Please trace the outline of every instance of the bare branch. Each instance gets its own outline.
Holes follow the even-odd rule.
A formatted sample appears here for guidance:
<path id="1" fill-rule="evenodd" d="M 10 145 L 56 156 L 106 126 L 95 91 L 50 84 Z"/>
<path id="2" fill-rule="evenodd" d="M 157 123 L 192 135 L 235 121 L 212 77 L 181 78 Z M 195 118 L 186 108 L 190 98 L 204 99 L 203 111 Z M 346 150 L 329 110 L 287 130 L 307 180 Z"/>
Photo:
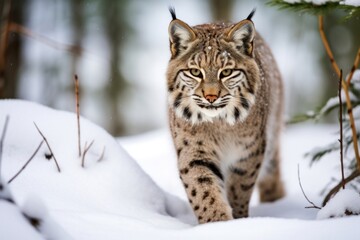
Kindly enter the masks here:
<path id="1" fill-rule="evenodd" d="M 61 172 L 59 165 L 53 152 L 46 138 L 43 133 L 42 133 L 34 121 L 34 124 L 39 133 L 42 137 L 48 147 L 48 148 L 54 159 L 58 172 Z"/>
<path id="2" fill-rule="evenodd" d="M 342 75 L 342 70 L 340 70 L 340 75 L 338 87 L 339 106 L 339 115 L 340 133 L 340 140 L 339 138 L 340 146 L 340 160 L 341 166 L 342 184 L 342 188 L 345 189 L 344 173 L 343 156 L 343 120 L 342 115 L 343 111 L 342 106 L 341 87 Z"/>
<path id="3" fill-rule="evenodd" d="M 44 142 L 44 140 L 42 140 L 39 145 L 36 149 L 35 151 L 23 166 L 8 182 L 9 185 L 23 170 L 24 170 L 30 162 L 35 156 L 41 147 Z"/>
<path id="4" fill-rule="evenodd" d="M 302 186 L 300 178 L 300 174 L 299 165 L 298 166 L 298 179 L 299 185 L 303 194 L 305 198 L 312 206 L 308 206 L 304 208 L 312 208 L 321 209 L 321 208 L 317 206 L 311 201 L 309 199 L 305 193 Z"/>
<path id="5" fill-rule="evenodd" d="M 3 144 L 5 140 L 5 137 L 8 125 L 9 119 L 9 115 L 6 115 L 5 122 L 3 128 L 1 137 L 0 142 L 0 182 L 1 180 L 1 174 L 2 158 L 3 148 Z"/>
<path id="6" fill-rule="evenodd" d="M 106 147 L 104 146 L 101 154 L 98 160 L 96 161 L 98 162 L 102 161 L 104 156 Z"/>
<path id="7" fill-rule="evenodd" d="M 94 140 L 92 140 L 92 141 L 89 145 L 88 147 L 87 145 L 87 141 L 85 144 L 84 151 L 82 157 L 82 163 L 81 165 L 84 169 L 85 157 L 85 156 L 89 149 L 90 149 L 94 142 Z"/>
<path id="8" fill-rule="evenodd" d="M 79 82 L 78 77 L 75 73 L 74 77 L 75 87 L 75 91 L 76 109 L 77 119 L 78 137 L 78 145 L 79 157 L 81 157 L 81 147 L 80 130 L 80 111 L 79 94 Z"/>
<path id="9" fill-rule="evenodd" d="M 34 39 L 38 41 L 55 49 L 67 51 L 78 55 L 80 54 L 85 51 L 80 47 L 79 46 L 66 44 L 60 43 L 49 38 L 34 32 L 26 27 L 13 22 L 11 22 L 9 28 L 11 32 L 15 32 L 29 37 Z"/>
<path id="10" fill-rule="evenodd" d="M 325 34 L 323 24 L 323 17 L 324 16 L 320 15 L 318 16 L 319 30 L 319 31 L 321 38 L 322 41 L 328 56 L 333 68 L 338 76 L 340 76 L 340 70 L 334 58 L 333 54 L 329 45 L 329 43 Z"/>

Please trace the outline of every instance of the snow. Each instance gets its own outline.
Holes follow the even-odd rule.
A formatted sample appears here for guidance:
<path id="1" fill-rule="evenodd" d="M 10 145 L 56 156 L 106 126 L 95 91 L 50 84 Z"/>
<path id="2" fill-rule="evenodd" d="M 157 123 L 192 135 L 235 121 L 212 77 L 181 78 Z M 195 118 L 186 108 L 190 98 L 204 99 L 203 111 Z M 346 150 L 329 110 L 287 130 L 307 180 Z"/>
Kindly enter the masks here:
<path id="1" fill-rule="evenodd" d="M 317 215 L 317 219 L 323 219 L 337 217 L 342 217 L 347 216 L 345 212 L 349 212 L 353 215 L 359 215 L 360 213 L 360 196 L 355 190 L 351 189 L 344 189 L 340 191 L 333 197 L 333 198 L 329 200 L 325 207 L 324 207 L 319 211 Z"/>
<path id="2" fill-rule="evenodd" d="M 291 127 L 284 132 L 283 145 L 283 176 L 288 196 L 274 203 L 260 204 L 256 192 L 250 203 L 250 218 L 202 225 L 197 225 L 178 175 L 176 167 L 176 159 L 169 132 L 165 129 L 137 136 L 115 139 L 102 129 L 81 117 L 82 144 L 95 140 L 85 158 L 85 168 L 81 168 L 81 160 L 78 156 L 77 143 L 76 114 L 55 110 L 30 102 L 15 100 L 0 100 L 0 131 L 7 113 L 10 117 L 3 153 L 1 176 L 6 182 L 16 173 L 30 157 L 42 139 L 34 126 L 33 121 L 37 124 L 48 140 L 61 168 L 61 173 L 57 171 L 53 159 L 47 160 L 44 155 L 50 152 L 44 143 L 34 158 L 20 175 L 8 185 L 16 205 L 0 198 L 0 239 L 172 239 L 216 239 L 220 238 L 237 239 L 357 239 L 360 233 L 358 226 L 360 222 L 360 216 L 316 221 L 318 209 L 304 209 L 308 204 L 302 195 L 297 178 L 297 167 L 300 163 L 301 182 L 308 197 L 318 205 L 321 201 L 320 190 L 327 184 L 332 176 L 337 176 L 338 154 L 330 154 L 328 161 L 322 161 L 308 169 L 308 162 L 303 159 L 304 153 L 319 145 L 331 142 L 337 138 L 335 126 L 301 126 Z M 22 215 L 24 213 L 43 219 L 39 231 L 35 230 Z M 98 163 L 104 145 L 106 149 L 104 158 Z M 14 229 L 24 230 L 20 232 Z"/>
<path id="3" fill-rule="evenodd" d="M 0 200 L 0 239 L 32 239 L 30 240 L 44 239 L 34 228 L 29 225 L 27 221 L 17 207 L 13 204 L 7 201 Z"/>
<path id="4" fill-rule="evenodd" d="M 360 69 L 356 69 L 353 74 L 351 81 L 354 83 L 355 81 L 355 83 L 359 83 L 360 81 Z M 360 5 L 360 0 L 359 2 L 359 7 Z M 349 76 L 345 77 L 348 78 L 348 77 Z"/>

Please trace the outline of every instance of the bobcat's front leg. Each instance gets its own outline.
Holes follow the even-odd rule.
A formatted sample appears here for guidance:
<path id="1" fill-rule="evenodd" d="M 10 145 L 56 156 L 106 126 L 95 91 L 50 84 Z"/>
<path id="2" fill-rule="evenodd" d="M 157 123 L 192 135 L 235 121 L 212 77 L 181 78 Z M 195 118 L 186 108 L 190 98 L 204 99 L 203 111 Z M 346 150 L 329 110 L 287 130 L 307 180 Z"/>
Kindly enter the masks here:
<path id="1" fill-rule="evenodd" d="M 178 148 L 178 164 L 180 172 L 180 177 L 183 183 L 190 203 L 198 219 L 199 223 L 213 222 L 233 219 L 232 210 L 227 200 L 224 185 L 224 178 L 219 165 L 219 161 L 216 155 L 216 151 L 208 152 L 202 149 L 203 141 L 191 142 L 187 140 L 183 142 L 183 146 Z"/>

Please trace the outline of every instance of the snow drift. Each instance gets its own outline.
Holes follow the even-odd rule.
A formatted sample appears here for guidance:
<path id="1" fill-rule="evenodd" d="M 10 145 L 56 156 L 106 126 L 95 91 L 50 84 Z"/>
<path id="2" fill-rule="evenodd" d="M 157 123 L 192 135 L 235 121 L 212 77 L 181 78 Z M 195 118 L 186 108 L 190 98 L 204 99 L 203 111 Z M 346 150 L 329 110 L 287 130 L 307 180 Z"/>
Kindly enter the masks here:
<path id="1" fill-rule="evenodd" d="M 19 176 L 7 186 L 11 191 L 15 204 L 10 203 L 0 197 L 0 239 L 40 239 L 50 236 L 55 239 L 197 239 L 206 237 L 208 239 L 295 239 L 356 239 L 360 234 L 360 217 L 353 217 L 316 221 L 317 209 L 305 210 L 306 203 L 297 185 L 296 166 L 302 158 L 304 148 L 316 144 L 330 136 L 329 131 L 335 129 L 326 127 L 294 129 L 286 134 L 283 142 L 284 156 L 283 172 L 288 194 L 286 198 L 271 204 L 258 204 L 256 196 L 252 199 L 250 212 L 251 218 L 196 226 L 194 217 L 186 200 L 182 186 L 179 181 L 176 166 L 176 162 L 168 132 L 161 131 L 130 138 L 122 138 L 117 141 L 105 131 L 83 118 L 81 120 L 82 146 L 95 140 L 85 157 L 85 167 L 81 168 L 81 160 L 78 156 L 76 118 L 75 114 L 55 110 L 29 102 L 16 100 L 0 101 L 0 130 L 7 115 L 11 116 L 3 148 L 1 179 L 5 183 L 19 170 L 34 152 L 42 139 L 34 125 L 34 121 L 47 139 L 59 164 L 61 172 L 57 171 L 53 157 L 49 158 L 49 150 L 44 143 L 34 158 Z M 308 171 L 302 168 L 302 179 L 309 196 L 317 202 L 322 198 L 316 193 L 328 178 L 322 171 L 330 170 L 335 166 L 331 165 L 327 167 L 315 167 Z M 23 213 L 45 219 L 38 231 L 34 229 L 23 216 Z M 98 162 L 104 146 L 105 150 L 104 157 Z M 135 160 L 120 146 L 125 147 Z M 12 232 L 8 229 L 19 229 Z"/>

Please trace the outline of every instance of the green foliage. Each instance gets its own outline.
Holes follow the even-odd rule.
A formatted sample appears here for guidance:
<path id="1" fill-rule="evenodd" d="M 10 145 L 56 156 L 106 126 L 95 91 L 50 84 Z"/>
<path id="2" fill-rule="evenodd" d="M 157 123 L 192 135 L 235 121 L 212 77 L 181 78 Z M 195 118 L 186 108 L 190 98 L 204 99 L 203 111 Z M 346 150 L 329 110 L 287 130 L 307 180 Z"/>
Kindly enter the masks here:
<path id="1" fill-rule="evenodd" d="M 310 111 L 304 114 L 294 117 L 289 123 L 296 123 L 305 121 L 309 120 L 313 120 L 318 121 L 323 117 L 336 110 L 339 111 L 340 104 L 337 96 L 331 98 L 321 107 L 314 111 Z M 343 113 L 342 112 L 343 120 L 343 143 L 345 155 L 347 157 L 348 163 L 347 167 L 350 169 L 356 169 L 356 159 L 354 158 L 353 153 L 347 150 L 352 149 L 353 141 L 349 118 L 346 113 L 347 113 L 347 109 L 344 97 L 342 97 Z M 321 159 L 328 154 L 340 149 L 340 145 L 338 141 L 335 141 L 325 146 L 316 148 L 306 154 L 305 156 L 310 158 L 312 164 Z M 353 109 L 354 117 L 355 122 L 360 121 L 360 115 L 358 114 L 360 111 L 360 84 L 355 82 L 350 85 L 349 89 L 350 93 L 350 97 Z M 359 140 L 360 134 L 358 131 L 357 135 Z M 344 93 L 342 89 L 342 96 L 344 96 Z"/>
<path id="2" fill-rule="evenodd" d="M 302 122 L 308 120 L 314 120 L 318 121 L 319 120 L 323 117 L 327 115 L 337 109 L 339 109 L 340 104 L 339 103 L 338 96 L 335 96 L 331 98 L 322 106 L 313 111 L 308 111 L 307 113 L 296 116 L 288 122 L 291 123 L 295 123 Z M 356 82 L 355 83 L 351 83 L 349 87 L 349 92 L 350 98 L 353 108 L 355 108 L 360 105 L 360 84 Z M 342 89 L 342 102 L 343 108 L 346 112 L 346 108 L 345 95 Z M 344 119 L 344 124 L 346 124 L 347 120 L 348 119 Z"/>

